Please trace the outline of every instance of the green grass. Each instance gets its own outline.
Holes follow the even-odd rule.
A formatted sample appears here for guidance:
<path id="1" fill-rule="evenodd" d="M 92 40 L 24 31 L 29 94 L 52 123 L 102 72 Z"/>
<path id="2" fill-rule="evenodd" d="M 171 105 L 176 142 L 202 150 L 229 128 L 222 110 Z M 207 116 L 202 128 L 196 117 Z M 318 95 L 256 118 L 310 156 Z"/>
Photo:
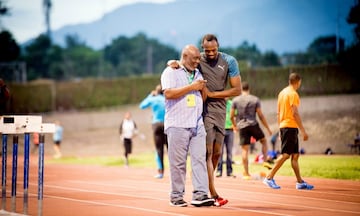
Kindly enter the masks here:
<path id="1" fill-rule="evenodd" d="M 334 179 L 343 179 L 360 181 L 360 156 L 354 155 L 333 155 L 329 156 L 325 155 L 301 155 L 299 160 L 301 175 L 304 177 L 310 177 Z M 46 163 L 66 164 L 87 165 L 110 166 L 123 166 L 124 162 L 121 156 L 94 156 L 92 157 L 64 157 L 60 159 L 55 159 L 47 160 Z M 130 166 L 142 168 L 143 167 L 156 169 L 155 156 L 153 152 L 137 154 L 130 155 L 129 160 Z M 294 176 L 289 159 L 283 165 L 278 172 L 277 175 L 288 176 Z M 267 170 L 260 164 L 253 164 L 254 155 L 250 155 L 250 163 L 249 165 L 250 173 L 266 172 Z M 241 164 L 235 163 L 233 166 L 235 176 L 241 174 L 243 169 Z M 238 162 L 242 160 L 240 155 L 234 155 L 234 161 Z M 165 159 L 165 167 L 168 168 L 168 161 L 166 156 Z M 189 170 L 190 170 L 189 162 L 188 164 Z"/>
<path id="2" fill-rule="evenodd" d="M 301 155 L 299 161 L 300 170 L 302 177 L 310 177 L 334 179 L 360 180 L 360 156 L 352 155 L 333 155 L 329 156 L 325 155 Z M 277 173 L 277 175 L 288 176 L 295 176 L 291 167 L 290 158 L 282 166 Z M 250 172 L 254 173 L 264 171 L 264 169 L 261 165 L 257 164 L 252 164 L 249 166 Z M 242 174 L 242 165 L 236 165 L 235 171 Z M 242 157 L 237 156 L 235 160 L 240 161 Z"/>

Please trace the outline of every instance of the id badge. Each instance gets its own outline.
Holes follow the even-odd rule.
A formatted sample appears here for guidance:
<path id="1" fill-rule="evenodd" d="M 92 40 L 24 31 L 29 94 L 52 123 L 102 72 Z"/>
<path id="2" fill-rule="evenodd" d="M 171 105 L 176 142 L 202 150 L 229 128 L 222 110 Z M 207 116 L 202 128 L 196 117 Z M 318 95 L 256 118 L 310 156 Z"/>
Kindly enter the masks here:
<path id="1" fill-rule="evenodd" d="M 194 107 L 196 105 L 195 100 L 195 94 L 190 94 L 186 96 L 186 100 L 188 108 L 189 107 Z"/>

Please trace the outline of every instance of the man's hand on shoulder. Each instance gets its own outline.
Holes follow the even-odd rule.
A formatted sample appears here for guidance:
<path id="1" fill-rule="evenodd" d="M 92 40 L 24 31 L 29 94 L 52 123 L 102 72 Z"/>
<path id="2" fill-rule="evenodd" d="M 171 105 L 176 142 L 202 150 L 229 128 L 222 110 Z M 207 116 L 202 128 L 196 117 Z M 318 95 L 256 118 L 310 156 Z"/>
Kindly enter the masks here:
<path id="1" fill-rule="evenodd" d="M 176 60 L 170 60 L 167 62 L 167 66 L 171 67 L 172 69 L 176 69 L 180 68 L 180 63 Z"/>

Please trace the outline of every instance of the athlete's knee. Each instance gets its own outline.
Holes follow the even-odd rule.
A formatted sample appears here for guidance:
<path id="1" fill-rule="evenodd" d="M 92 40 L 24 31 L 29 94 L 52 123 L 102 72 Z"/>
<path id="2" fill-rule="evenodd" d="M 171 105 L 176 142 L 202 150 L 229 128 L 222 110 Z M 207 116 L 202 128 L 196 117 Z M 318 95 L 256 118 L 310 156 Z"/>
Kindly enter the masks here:
<path id="1" fill-rule="evenodd" d="M 212 155 L 213 158 L 219 158 L 221 154 L 221 152 L 219 151 L 214 151 Z"/>
<path id="2" fill-rule="evenodd" d="M 285 153 L 283 155 L 282 153 L 282 157 L 285 159 L 283 160 L 286 160 L 290 158 L 290 155 Z"/>
<path id="3" fill-rule="evenodd" d="M 299 156 L 299 154 L 292 154 L 291 156 L 291 160 L 296 161 L 298 160 Z"/>
<path id="4" fill-rule="evenodd" d="M 261 139 L 260 138 L 260 143 L 263 145 L 267 145 L 267 141 L 265 137 Z"/>

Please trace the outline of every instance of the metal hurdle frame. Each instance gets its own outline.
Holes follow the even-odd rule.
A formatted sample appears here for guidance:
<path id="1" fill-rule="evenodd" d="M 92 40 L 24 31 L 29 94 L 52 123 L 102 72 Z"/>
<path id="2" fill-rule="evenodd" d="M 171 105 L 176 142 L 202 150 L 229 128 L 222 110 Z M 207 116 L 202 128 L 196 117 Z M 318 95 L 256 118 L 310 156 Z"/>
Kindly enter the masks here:
<path id="1" fill-rule="evenodd" d="M 6 211 L 6 186 L 7 152 L 7 137 L 9 134 L 13 134 L 13 145 L 12 176 L 11 199 L 11 212 L 16 212 L 16 195 L 17 173 L 18 140 L 18 134 L 24 134 L 24 182 L 23 187 L 24 191 L 23 208 L 23 212 L 26 216 L 28 213 L 28 191 L 29 179 L 30 133 L 39 132 L 39 150 L 38 173 L 38 215 L 42 215 L 43 188 L 44 168 L 44 144 L 45 138 L 44 133 L 55 133 L 55 124 L 50 124 L 42 123 L 42 116 L 20 115 L 13 115 L 11 116 L 0 116 L 0 133 L 2 133 L 2 210 Z"/>

